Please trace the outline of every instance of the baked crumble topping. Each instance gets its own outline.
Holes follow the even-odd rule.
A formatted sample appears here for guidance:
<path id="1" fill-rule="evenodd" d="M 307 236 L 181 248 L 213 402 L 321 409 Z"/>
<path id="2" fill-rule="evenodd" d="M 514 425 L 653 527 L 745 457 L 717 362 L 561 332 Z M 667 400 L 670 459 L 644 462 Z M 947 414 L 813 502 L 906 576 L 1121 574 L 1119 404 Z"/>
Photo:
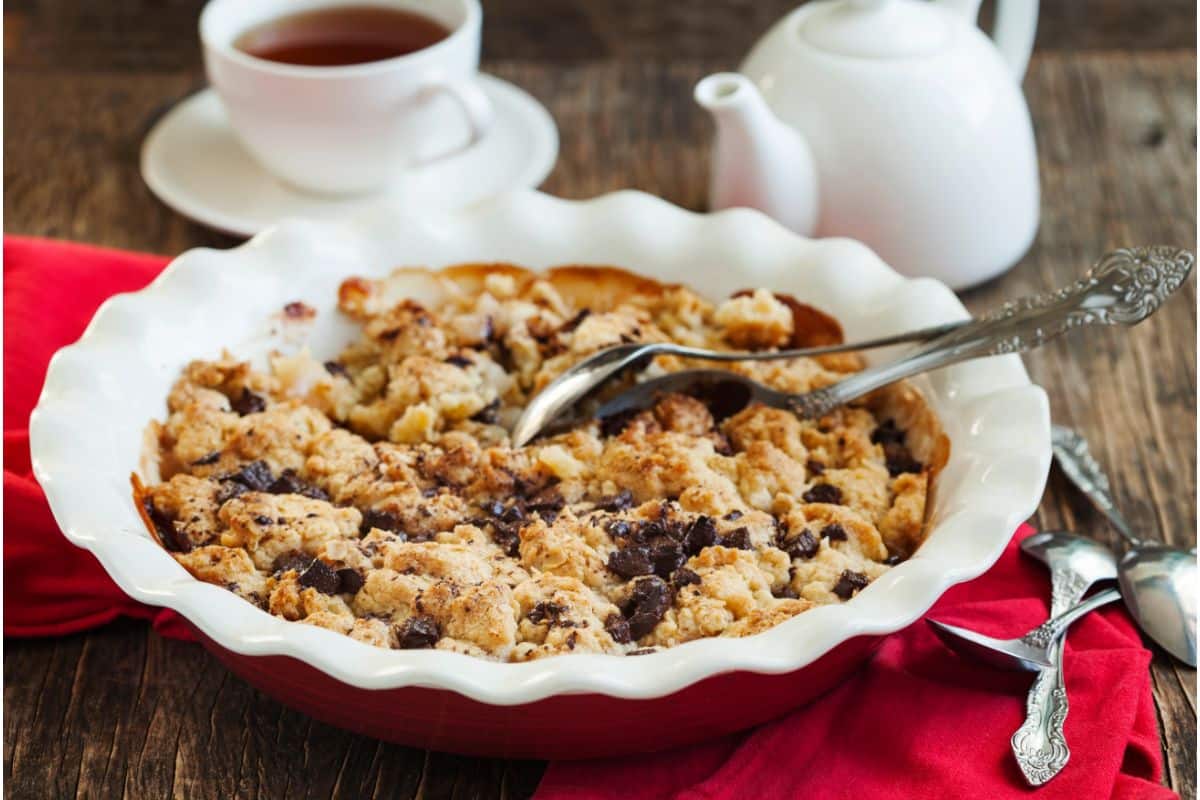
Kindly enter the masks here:
<path id="1" fill-rule="evenodd" d="M 793 299 L 757 289 L 714 305 L 687 288 L 661 285 L 615 269 L 570 267 L 539 275 L 506 265 L 468 265 L 439 272 L 400 270 L 384 280 L 347 279 L 339 290 L 339 309 L 362 326 L 362 337 L 324 364 L 306 353 L 274 356 L 264 372 L 230 356 L 189 364 L 169 394 L 167 420 L 153 424 L 161 482 L 145 488 L 135 476 L 135 493 L 157 540 L 196 578 L 216 584 L 282 618 L 324 627 L 383 648 L 440 648 L 510 662 L 572 652 L 637 654 L 703 637 L 753 635 L 819 604 L 845 602 L 921 544 L 931 481 L 949 448 L 932 414 L 912 387 L 900 383 L 817 421 L 802 421 L 787 411 L 754 405 L 724 418 L 714 399 L 667 394 L 649 411 L 595 420 L 514 449 L 507 432 L 528 399 L 564 370 L 594 351 L 623 342 L 667 340 L 719 349 L 778 348 L 840 340 L 837 322 Z M 770 362 L 736 362 L 727 367 L 785 391 L 804 391 L 834 382 L 862 366 L 855 354 Z M 657 357 L 648 374 L 700 366 L 675 357 Z"/>

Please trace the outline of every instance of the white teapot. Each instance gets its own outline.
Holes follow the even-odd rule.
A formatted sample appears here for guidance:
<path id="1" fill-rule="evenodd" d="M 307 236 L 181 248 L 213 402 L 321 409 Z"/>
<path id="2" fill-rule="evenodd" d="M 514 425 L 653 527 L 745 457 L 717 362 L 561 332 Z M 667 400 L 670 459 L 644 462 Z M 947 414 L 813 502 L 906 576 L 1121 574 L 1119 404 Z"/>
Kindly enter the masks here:
<path id="1" fill-rule="evenodd" d="M 977 284 L 1008 269 L 1027 251 L 1038 229 L 1039 187 L 1034 139 L 1028 109 L 1019 87 L 1031 51 L 1037 20 L 1037 0 L 998 0 L 994 44 L 974 24 L 981 0 L 816 0 L 785 16 L 757 43 L 738 72 L 709 75 L 696 86 L 695 99 L 713 114 L 717 128 L 710 195 L 712 209 L 746 205 L 761 210 L 804 235 L 848 236 L 866 243 L 895 268 L 908 275 L 936 277 L 956 289 Z"/>

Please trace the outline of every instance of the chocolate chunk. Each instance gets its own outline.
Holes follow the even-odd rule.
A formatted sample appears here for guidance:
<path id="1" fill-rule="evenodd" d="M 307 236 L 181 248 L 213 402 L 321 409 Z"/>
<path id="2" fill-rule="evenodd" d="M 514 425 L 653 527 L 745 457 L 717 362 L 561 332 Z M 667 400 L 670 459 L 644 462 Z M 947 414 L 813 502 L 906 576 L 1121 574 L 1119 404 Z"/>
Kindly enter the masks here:
<path id="1" fill-rule="evenodd" d="M 298 582 L 301 586 L 313 588 L 326 595 L 332 595 L 338 593 L 341 583 L 339 576 L 332 568 L 319 559 L 314 559 L 310 565 L 299 575 Z"/>
<path id="2" fill-rule="evenodd" d="M 866 587 L 870 581 L 864 574 L 849 570 L 844 570 L 839 577 L 833 588 L 833 592 L 840 598 L 844 600 L 848 599 L 858 591 Z"/>
<path id="3" fill-rule="evenodd" d="M 623 644 L 630 642 L 632 640 L 629 623 L 620 614 L 610 614 L 605 621 L 605 629 L 616 643 Z"/>
<path id="4" fill-rule="evenodd" d="M 606 529 L 610 536 L 621 538 L 629 537 L 633 529 L 629 521 L 617 519 L 611 521 L 607 524 Z"/>
<path id="5" fill-rule="evenodd" d="M 559 333 L 568 333 L 574 331 L 591 313 L 591 309 L 583 308 L 571 318 L 562 324 L 559 329 Z"/>
<path id="6" fill-rule="evenodd" d="M 720 537 L 720 544 L 725 547 L 735 549 L 750 550 L 754 547 L 751 542 L 749 530 L 745 527 L 740 527 Z"/>
<path id="7" fill-rule="evenodd" d="M 500 518 L 503 514 L 505 510 L 505 506 L 502 502 L 495 500 L 487 500 L 480 503 L 480 508 L 488 515 L 495 518 Z"/>
<path id="8" fill-rule="evenodd" d="M 220 451 L 214 451 L 192 462 L 192 466 L 206 466 L 215 463 L 220 459 L 221 453 Z"/>
<path id="9" fill-rule="evenodd" d="M 625 430 L 632 421 L 640 412 L 636 409 L 629 409 L 601 418 L 600 421 L 600 427 L 601 435 L 606 438 L 618 436 Z"/>
<path id="10" fill-rule="evenodd" d="M 496 424 L 498 417 L 498 412 L 501 404 L 499 398 L 495 398 L 469 418 L 473 421 L 485 424 Z"/>
<path id="11" fill-rule="evenodd" d="M 897 428 L 894 420 L 890 419 L 877 427 L 872 433 L 870 439 L 872 443 L 877 444 L 894 443 L 899 444 L 903 444 L 905 440 L 905 433 Z"/>
<path id="12" fill-rule="evenodd" d="M 346 593 L 355 594 L 362 588 L 365 583 L 364 578 L 358 570 L 351 568 L 341 568 L 336 573 L 340 583 L 339 592 Z"/>
<path id="13" fill-rule="evenodd" d="M 631 490 L 624 489 L 615 495 L 604 496 L 597 501 L 596 507 L 601 510 L 615 512 L 626 510 L 632 507 L 633 503 L 633 496 Z"/>
<path id="14" fill-rule="evenodd" d="M 362 521 L 360 525 L 360 532 L 365 536 L 372 528 L 393 532 L 400 531 L 401 523 L 398 517 L 391 512 L 375 509 L 367 509 L 362 512 Z"/>
<path id="15" fill-rule="evenodd" d="M 445 359 L 445 363 L 447 363 L 462 368 L 466 368 L 470 366 L 474 363 L 472 360 L 461 355 L 456 354 L 450 356 Z"/>
<path id="16" fill-rule="evenodd" d="M 887 469 L 891 477 L 895 477 L 904 473 L 922 473 L 923 465 L 913 457 L 907 447 L 902 444 L 888 442 L 883 445 Z"/>
<path id="17" fill-rule="evenodd" d="M 789 540 L 780 536 L 776 537 L 777 546 L 791 558 L 810 559 L 819 551 L 819 540 L 806 528 L 797 536 Z"/>
<path id="18" fill-rule="evenodd" d="M 269 467 L 264 461 L 258 460 L 244 465 L 235 473 L 225 476 L 220 480 L 236 482 L 248 490 L 261 492 L 267 490 L 274 480 Z"/>
<path id="19" fill-rule="evenodd" d="M 740 511 L 735 509 L 726 514 L 723 519 L 727 521 L 736 521 L 740 519 L 744 514 Z"/>
<path id="20" fill-rule="evenodd" d="M 803 495 L 803 500 L 807 503 L 818 503 L 841 504 L 843 501 L 842 492 L 837 486 L 827 483 L 819 483 L 814 485 L 807 491 Z"/>
<path id="21" fill-rule="evenodd" d="M 883 564 L 890 566 L 894 566 L 900 563 L 905 559 L 899 554 L 893 554 L 884 560 Z"/>
<path id="22" fill-rule="evenodd" d="M 660 578 L 656 576 L 640 577 L 634 585 L 633 591 L 623 610 L 629 623 L 630 634 L 633 639 L 639 639 L 648 634 L 655 628 L 673 602 L 673 593 L 668 585 Z"/>
<path id="23" fill-rule="evenodd" d="M 681 567 L 672 574 L 672 584 L 676 590 L 682 589 L 685 585 L 701 584 L 702 580 L 698 574 L 686 567 Z"/>
<path id="24" fill-rule="evenodd" d="M 429 487 L 421 490 L 421 496 L 427 499 L 432 498 L 438 495 L 440 490 L 438 487 Z"/>
<path id="25" fill-rule="evenodd" d="M 323 363 L 324 368 L 330 375 L 343 377 L 348 380 L 351 380 L 351 375 L 345 366 L 339 362 L 334 360 L 330 360 Z"/>
<path id="26" fill-rule="evenodd" d="M 713 443 L 715 452 L 719 455 L 728 457 L 733 455 L 733 447 L 729 440 L 724 434 L 715 431 L 706 435 Z"/>
<path id="27" fill-rule="evenodd" d="M 493 528 L 492 539 L 509 557 L 516 558 L 520 555 L 519 548 L 520 542 L 519 529 L 515 527 L 505 525 L 497 522 L 492 525 Z"/>
<path id="28" fill-rule="evenodd" d="M 268 526 L 272 524 L 272 520 L 269 516 L 263 515 L 258 515 L 254 518 L 254 522 L 260 526 Z"/>
<path id="29" fill-rule="evenodd" d="M 285 470 L 267 487 L 267 491 L 273 494 L 297 494 L 311 498 L 328 502 L 331 498 L 325 491 L 297 477 L 295 471 L 289 468 Z"/>
<path id="30" fill-rule="evenodd" d="M 510 523 L 524 522 L 527 519 L 523 505 L 520 501 L 515 501 L 512 505 L 505 509 L 499 517 L 503 522 Z"/>
<path id="31" fill-rule="evenodd" d="M 789 582 L 779 589 L 771 591 L 773 596 L 778 599 L 798 599 L 798 595 Z"/>
<path id="32" fill-rule="evenodd" d="M 552 601 L 543 601 L 538 603 L 530 611 L 527 618 L 532 622 L 536 624 L 547 622 L 552 626 L 559 623 L 561 615 L 567 611 L 567 607 Z"/>
<path id="33" fill-rule="evenodd" d="M 824 474 L 826 467 L 822 462 L 814 459 L 808 459 L 806 462 L 806 468 L 808 472 L 815 476 L 819 476 Z"/>
<path id="34" fill-rule="evenodd" d="M 414 615 L 402 623 L 397 632 L 398 645 L 400 649 L 425 649 L 432 648 L 442 636 L 436 619 L 426 615 Z"/>
<path id="35" fill-rule="evenodd" d="M 146 497 L 143 501 L 143 505 L 158 535 L 160 542 L 165 549 L 171 552 L 190 552 L 193 548 L 192 541 L 182 533 L 176 530 L 173 521 L 167 514 L 156 507 L 150 498 Z"/>
<path id="36" fill-rule="evenodd" d="M 828 538 L 830 542 L 841 541 L 847 541 L 848 535 L 844 528 L 839 523 L 832 523 L 822 528 L 822 536 Z"/>
<path id="37" fill-rule="evenodd" d="M 625 656 L 638 656 L 652 654 L 658 651 L 653 647 L 649 647 L 645 648 L 641 648 L 627 652 Z"/>
<path id="38" fill-rule="evenodd" d="M 308 569 L 308 565 L 312 564 L 313 558 L 298 551 L 290 551 L 277 556 L 271 564 L 271 571 L 277 578 L 290 570 L 294 570 L 297 572 L 303 572 Z"/>
<path id="39" fill-rule="evenodd" d="M 654 566 L 647 548 L 640 546 L 631 546 L 615 551 L 610 554 L 607 565 L 608 569 L 625 579 L 630 579 L 638 576 L 649 575 L 654 572 Z"/>
<path id="40" fill-rule="evenodd" d="M 216 503 L 220 506 L 229 500 L 237 497 L 248 491 L 246 487 L 240 483 L 223 479 L 215 498 Z"/>
<path id="41" fill-rule="evenodd" d="M 716 544 L 717 534 L 715 523 L 710 517 L 701 515 L 692 522 L 683 538 L 683 543 L 684 552 L 689 556 L 694 556 L 706 547 Z"/>
<path id="42" fill-rule="evenodd" d="M 664 578 L 669 578 L 671 574 L 685 563 L 686 558 L 679 543 L 672 541 L 667 541 L 654 545 L 649 552 L 654 574 Z"/>
<path id="43" fill-rule="evenodd" d="M 252 392 L 244 387 L 242 393 L 236 398 L 230 400 L 232 409 L 241 416 L 264 411 L 266 407 L 266 400 L 261 396 Z"/>

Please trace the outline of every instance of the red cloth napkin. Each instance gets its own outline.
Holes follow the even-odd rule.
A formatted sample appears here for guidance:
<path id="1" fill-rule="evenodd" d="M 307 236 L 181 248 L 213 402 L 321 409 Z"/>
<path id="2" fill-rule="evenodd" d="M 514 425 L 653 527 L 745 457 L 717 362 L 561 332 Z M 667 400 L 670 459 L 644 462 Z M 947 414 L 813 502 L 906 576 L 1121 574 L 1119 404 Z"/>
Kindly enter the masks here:
<path id="1" fill-rule="evenodd" d="M 1009 751 L 1008 739 L 1021 721 L 1030 675 L 995 670 L 951 655 L 921 622 L 886 640 L 872 662 L 841 685 L 808 706 L 750 732 L 667 753 L 600 761 L 551 763 L 537 792 L 539 800 L 638 800 L 654 798 L 820 798 L 1029 797 L 1035 793 L 1025 786 Z M 112 294 L 142 288 L 160 271 L 166 259 L 56 242 L 6 237 L 4 246 L 5 610 L 5 635 L 59 635 L 100 625 L 120 615 L 149 618 L 163 635 L 187 638 L 186 630 L 172 612 L 140 605 L 122 594 L 91 555 L 69 544 L 61 535 L 30 472 L 27 425 L 53 351 L 79 337 L 99 303 Z M 1148 668 L 1149 657 L 1127 615 L 1112 606 L 1074 625 L 1066 649 L 1066 677 L 1072 706 L 1065 731 L 1073 753 L 1069 767 L 1036 794 L 1039 798 L 1158 798 L 1175 796 L 1160 785 L 1161 757 Z M 1032 530 L 1023 525 L 997 565 L 981 578 L 950 590 L 930 612 L 935 618 L 1010 637 L 1045 620 L 1050 582 L 1043 567 L 1020 554 L 1015 544 Z"/>

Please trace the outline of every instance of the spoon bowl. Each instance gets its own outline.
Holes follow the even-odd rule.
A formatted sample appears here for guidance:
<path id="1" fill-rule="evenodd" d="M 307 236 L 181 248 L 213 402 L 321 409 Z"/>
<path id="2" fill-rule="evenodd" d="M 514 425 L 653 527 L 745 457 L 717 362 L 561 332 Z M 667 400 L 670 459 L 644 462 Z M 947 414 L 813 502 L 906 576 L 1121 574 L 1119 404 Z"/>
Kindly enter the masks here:
<path id="1" fill-rule="evenodd" d="M 1127 607 L 1141 629 L 1169 653 L 1190 666 L 1196 667 L 1197 591 L 1197 553 L 1142 539 L 1134 533 L 1130 524 L 1116 507 L 1107 476 L 1091 453 L 1086 441 L 1077 431 L 1056 424 L 1052 429 L 1052 444 L 1055 458 L 1068 478 L 1108 519 L 1130 546 L 1118 565 L 1118 576 Z"/>
<path id="2" fill-rule="evenodd" d="M 1064 531 L 1043 531 L 1028 537 L 1021 542 L 1021 550 L 1045 564 L 1051 571 L 1052 581 L 1068 580 L 1067 575 L 1071 575 L 1070 581 L 1081 583 L 1081 590 L 1094 583 L 1107 580 L 1114 580 L 1119 576 L 1116 558 L 1110 549 L 1090 539 Z"/>
<path id="3" fill-rule="evenodd" d="M 1127 552 L 1119 564 L 1119 579 L 1122 592 L 1130 611 L 1146 633 L 1173 656 L 1194 667 L 1197 662 L 1196 634 L 1197 626 L 1197 563 L 1195 554 L 1180 549 L 1154 544 L 1144 544 Z"/>

